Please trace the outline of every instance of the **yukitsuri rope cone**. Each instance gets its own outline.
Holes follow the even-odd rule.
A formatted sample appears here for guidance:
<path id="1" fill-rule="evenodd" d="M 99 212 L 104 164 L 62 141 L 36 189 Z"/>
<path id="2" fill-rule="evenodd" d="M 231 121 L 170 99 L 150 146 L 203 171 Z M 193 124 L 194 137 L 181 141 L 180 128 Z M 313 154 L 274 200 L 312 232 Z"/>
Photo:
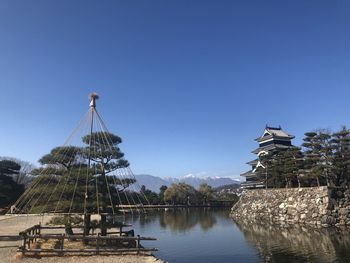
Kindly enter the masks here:
<path id="1" fill-rule="evenodd" d="M 41 248 L 37 252 L 59 252 L 84 250 L 88 249 L 94 253 L 102 253 L 101 247 L 109 248 L 103 252 L 120 249 L 118 251 L 135 251 L 139 253 L 143 248 L 140 244 L 140 240 L 154 240 L 154 238 L 134 237 L 133 231 L 123 231 L 123 227 L 130 226 L 125 223 L 127 215 L 137 213 L 146 213 L 143 204 L 150 204 L 139 186 L 130 168 L 129 162 L 124 158 L 124 153 L 120 150 L 119 145 L 122 141 L 120 137 L 109 132 L 102 118 L 96 108 L 96 100 L 100 97 L 95 93 L 91 93 L 89 97 L 89 109 L 63 145 L 55 148 L 48 154 L 42 157 L 39 161 L 43 166 L 32 171 L 35 178 L 23 194 L 11 207 L 8 213 L 10 215 L 21 215 L 62 216 L 54 219 L 64 225 L 65 235 L 56 238 L 55 233 L 45 235 L 47 239 L 54 239 L 49 242 L 43 243 L 41 231 L 46 231 L 50 229 L 59 229 L 59 227 L 48 227 L 37 225 L 22 232 L 24 242 L 21 250 L 25 252 L 33 250 L 29 244 L 35 242 Z M 73 226 L 78 226 L 83 232 L 73 235 Z M 118 232 L 107 232 L 112 228 L 117 228 Z M 73 244 L 76 240 L 81 240 L 80 244 Z M 97 229 L 96 233 L 91 229 Z"/>

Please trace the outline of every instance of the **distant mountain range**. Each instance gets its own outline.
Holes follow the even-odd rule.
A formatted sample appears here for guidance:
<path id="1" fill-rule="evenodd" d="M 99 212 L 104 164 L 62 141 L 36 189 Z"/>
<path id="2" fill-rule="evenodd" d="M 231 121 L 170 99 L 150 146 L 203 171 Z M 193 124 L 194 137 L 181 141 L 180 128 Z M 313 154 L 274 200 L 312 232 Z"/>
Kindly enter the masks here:
<path id="1" fill-rule="evenodd" d="M 235 184 L 239 185 L 241 181 L 226 177 L 207 177 L 203 178 L 201 177 L 197 177 L 193 175 L 189 175 L 179 178 L 162 178 L 150 175 L 140 174 L 139 175 L 135 175 L 137 182 L 140 186 L 145 185 L 147 189 L 149 189 L 155 192 L 159 192 L 159 188 L 163 185 L 169 186 L 173 183 L 177 183 L 182 182 L 186 183 L 196 188 L 198 188 L 202 183 L 206 183 L 214 188 L 222 186 L 231 184 Z"/>

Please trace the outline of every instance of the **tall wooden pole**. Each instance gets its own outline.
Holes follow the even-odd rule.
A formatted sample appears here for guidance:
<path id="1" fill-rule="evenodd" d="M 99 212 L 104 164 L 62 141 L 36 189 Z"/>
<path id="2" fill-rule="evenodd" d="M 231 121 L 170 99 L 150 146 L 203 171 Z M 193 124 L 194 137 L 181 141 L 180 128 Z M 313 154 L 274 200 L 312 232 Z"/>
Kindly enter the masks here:
<path id="1" fill-rule="evenodd" d="M 92 141 L 93 129 L 94 119 L 94 115 L 96 104 L 96 99 L 98 99 L 98 95 L 96 93 L 92 93 L 91 95 L 90 93 L 90 105 L 89 103 L 90 108 L 89 110 L 91 114 L 90 131 L 89 149 L 88 164 L 87 168 L 88 170 L 88 175 L 90 170 L 91 162 L 91 151 Z M 85 208 L 84 215 L 84 236 L 90 235 L 89 234 L 91 221 L 91 215 L 90 210 L 89 212 L 87 208 Z M 86 190 L 85 197 L 85 202 L 87 205 L 88 201 L 88 193 Z"/>

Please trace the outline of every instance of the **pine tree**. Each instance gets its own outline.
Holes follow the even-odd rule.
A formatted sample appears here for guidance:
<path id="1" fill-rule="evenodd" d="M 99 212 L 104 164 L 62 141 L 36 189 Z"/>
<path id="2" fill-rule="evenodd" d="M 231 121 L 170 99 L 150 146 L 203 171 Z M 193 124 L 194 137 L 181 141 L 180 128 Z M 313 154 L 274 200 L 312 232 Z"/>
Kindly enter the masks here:
<path id="1" fill-rule="evenodd" d="M 117 213 L 116 206 L 122 202 L 121 194 L 132 184 L 135 182 L 135 179 L 116 176 L 113 172 L 121 168 L 125 168 L 129 166 L 128 160 L 123 159 L 124 155 L 120 150 L 118 146 L 121 142 L 121 138 L 113 134 L 106 132 L 96 132 L 81 138 L 86 147 L 65 146 L 52 149 L 50 153 L 43 156 L 39 161 L 43 166 L 32 171 L 36 178 L 29 188 L 31 189 L 28 198 L 24 198 L 25 202 L 19 204 L 19 208 L 28 213 L 42 213 L 46 212 L 65 213 L 85 213 L 88 221 L 92 213 L 99 213 L 101 216 L 101 234 L 106 235 L 106 214 Z M 89 232 L 89 223 L 86 224 L 85 235 Z"/>
<path id="2" fill-rule="evenodd" d="M 20 194 L 22 194 L 24 190 L 24 186 L 15 182 L 13 179 L 13 175 L 18 175 L 21 168 L 21 166 L 17 163 L 11 160 L 1 160 L 0 163 L 0 207 L 3 207 L 8 205 L 18 198 Z"/>
<path id="3" fill-rule="evenodd" d="M 331 136 L 328 132 L 324 131 L 318 131 L 316 132 L 309 132 L 305 133 L 304 142 L 302 145 L 305 149 L 305 174 L 311 179 L 316 179 L 317 185 L 325 184 L 329 185 L 332 177 L 331 171 L 333 156 L 332 151 Z"/>
<path id="4" fill-rule="evenodd" d="M 266 183 L 268 188 L 294 187 L 295 186 L 300 185 L 300 180 L 299 175 L 301 170 L 303 166 L 303 155 L 300 149 L 296 147 L 292 147 L 287 149 L 277 149 L 268 153 L 264 155 L 260 156 L 260 161 L 262 166 L 258 167 L 257 172 L 260 179 Z"/>
<path id="5" fill-rule="evenodd" d="M 338 186 L 342 186 L 344 187 L 349 186 L 350 180 L 350 132 L 344 125 L 340 131 L 333 134 L 332 137 L 332 145 L 334 152 L 332 171 L 333 171 L 335 179 L 335 184 Z"/>
<path id="6" fill-rule="evenodd" d="M 169 188 L 165 185 L 162 185 L 159 190 L 160 190 L 159 194 L 160 204 L 164 204 L 165 203 L 164 199 L 164 195 L 165 191 Z"/>
<path id="7" fill-rule="evenodd" d="M 282 156 L 282 154 L 280 150 L 275 150 L 260 156 L 259 158 L 262 165 L 258 167 L 256 171 L 260 180 L 264 181 L 267 188 L 278 188 L 285 187 L 285 179 L 283 175 Z"/>

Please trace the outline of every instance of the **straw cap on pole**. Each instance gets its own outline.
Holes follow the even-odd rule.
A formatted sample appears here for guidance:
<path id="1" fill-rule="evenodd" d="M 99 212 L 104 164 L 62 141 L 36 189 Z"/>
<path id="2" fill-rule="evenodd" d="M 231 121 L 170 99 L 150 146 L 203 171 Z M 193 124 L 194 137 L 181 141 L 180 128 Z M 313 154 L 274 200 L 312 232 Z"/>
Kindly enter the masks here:
<path id="1" fill-rule="evenodd" d="M 90 105 L 88 106 L 95 108 L 96 106 L 96 101 L 99 97 L 97 93 L 94 92 L 90 94 L 89 97 L 90 101 Z"/>

